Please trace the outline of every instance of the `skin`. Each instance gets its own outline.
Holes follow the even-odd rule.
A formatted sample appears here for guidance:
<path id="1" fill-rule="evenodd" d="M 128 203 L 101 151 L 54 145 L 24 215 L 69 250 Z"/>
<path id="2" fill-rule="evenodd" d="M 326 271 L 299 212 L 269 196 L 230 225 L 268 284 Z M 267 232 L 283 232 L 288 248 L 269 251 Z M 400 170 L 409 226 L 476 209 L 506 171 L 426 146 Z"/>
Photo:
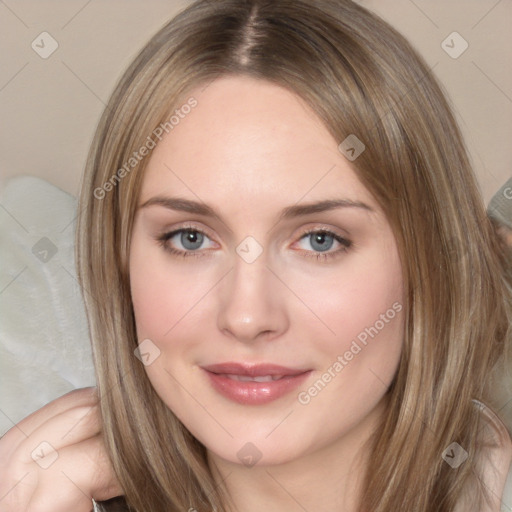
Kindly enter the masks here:
<path id="1" fill-rule="evenodd" d="M 306 405 L 299 402 L 296 394 L 313 386 L 366 327 L 374 326 L 391 307 L 403 304 L 401 264 L 392 230 L 374 198 L 358 179 L 349 162 L 338 149 L 338 145 L 311 109 L 294 94 L 275 85 L 244 76 L 218 78 L 205 89 L 189 92 L 199 103 L 153 150 L 145 173 L 133 230 L 130 252 L 131 288 L 139 342 L 149 338 L 156 358 L 144 368 L 157 394 L 208 450 L 209 463 L 216 479 L 224 481 L 238 512 L 265 510 L 354 510 L 361 478 L 368 463 L 363 445 L 386 409 L 386 391 L 396 372 L 403 343 L 403 307 Z M 261 362 L 312 370 L 306 382 L 296 390 L 266 405 L 244 405 L 232 402 L 214 390 L 200 366 L 228 361 Z M 345 207 L 285 220 L 278 219 L 284 207 L 328 199 L 344 199 L 364 203 L 367 207 Z M 154 197 L 179 197 L 209 204 L 221 218 L 174 210 L 158 204 L 141 206 Z M 324 253 L 304 231 L 326 229 L 351 242 L 348 248 L 329 237 L 323 242 L 327 252 L 338 255 L 323 262 L 314 256 Z M 235 251 L 247 236 L 253 237 L 264 251 L 250 264 Z M 194 246 L 178 234 L 163 243 L 157 239 L 165 233 L 192 227 L 207 235 Z M 262 456 L 255 466 L 244 465 L 236 453 L 250 441 Z M 170 254 L 170 248 L 194 254 L 187 257 Z"/>
<path id="2" fill-rule="evenodd" d="M 123 494 L 107 456 L 101 432 L 101 423 L 96 388 L 85 388 L 75 390 L 51 402 L 22 420 L 0 439 L 0 512 L 24 511 L 57 512 L 90 512 L 92 508 L 92 498 L 101 501 Z"/>

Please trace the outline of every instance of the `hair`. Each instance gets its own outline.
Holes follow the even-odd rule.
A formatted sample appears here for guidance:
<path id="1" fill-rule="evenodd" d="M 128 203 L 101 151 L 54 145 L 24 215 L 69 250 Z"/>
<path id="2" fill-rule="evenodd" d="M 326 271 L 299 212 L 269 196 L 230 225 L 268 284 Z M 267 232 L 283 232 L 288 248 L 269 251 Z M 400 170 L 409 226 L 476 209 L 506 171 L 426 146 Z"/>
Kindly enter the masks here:
<path id="1" fill-rule="evenodd" d="M 187 98 L 190 91 L 223 76 L 242 75 L 270 82 L 293 92 L 311 107 L 337 142 L 354 133 L 367 147 L 351 165 L 359 178 L 381 206 L 393 230 L 403 267 L 405 321 L 403 347 L 397 372 L 389 390 L 389 407 L 370 443 L 372 465 L 366 471 L 360 510 L 379 512 L 451 512 L 467 487 L 475 490 L 475 511 L 487 497 L 474 463 L 481 446 L 481 416 L 473 401 L 478 400 L 497 411 L 500 405 L 488 386 L 490 372 L 499 360 L 509 361 L 512 290 L 503 270 L 505 260 L 487 215 L 452 109 L 432 71 L 402 35 L 377 16 L 350 0 L 196 0 L 157 32 L 121 77 L 99 122 L 88 157 L 80 194 L 76 247 L 77 266 L 90 328 L 105 443 L 112 465 L 125 492 L 125 511 L 230 510 L 222 488 L 217 487 L 207 463 L 205 447 L 197 441 L 157 395 L 134 351 L 138 344 L 130 292 L 129 249 L 134 215 L 148 156 L 128 169 L 126 163 Z M 440 456 L 453 441 L 468 451 L 468 460 L 455 471 Z"/>

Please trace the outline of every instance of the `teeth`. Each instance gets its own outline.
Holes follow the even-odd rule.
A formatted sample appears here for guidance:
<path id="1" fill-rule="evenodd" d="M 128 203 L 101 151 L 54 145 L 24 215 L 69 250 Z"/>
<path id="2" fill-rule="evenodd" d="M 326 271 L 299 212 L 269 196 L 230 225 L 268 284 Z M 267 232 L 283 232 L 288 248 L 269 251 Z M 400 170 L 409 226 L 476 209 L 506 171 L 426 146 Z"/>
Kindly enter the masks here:
<path id="1" fill-rule="evenodd" d="M 225 376 L 233 380 L 243 381 L 260 382 L 269 382 L 281 379 L 284 375 L 279 375 L 255 376 L 255 377 L 243 375 L 236 375 L 228 374 Z"/>

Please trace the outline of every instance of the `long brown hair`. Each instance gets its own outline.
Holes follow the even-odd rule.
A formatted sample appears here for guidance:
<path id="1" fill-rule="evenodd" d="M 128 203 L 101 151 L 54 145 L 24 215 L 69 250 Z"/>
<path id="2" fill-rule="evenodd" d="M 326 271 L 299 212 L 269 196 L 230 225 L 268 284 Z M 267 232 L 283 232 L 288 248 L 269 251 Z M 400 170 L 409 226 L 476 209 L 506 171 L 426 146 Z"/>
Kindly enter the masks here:
<path id="1" fill-rule="evenodd" d="M 478 500 L 486 496 L 473 464 L 480 445 L 481 416 L 471 399 L 476 399 L 497 409 L 500 405 L 489 391 L 488 376 L 500 357 L 509 357 L 512 293 L 497 255 L 499 248 L 483 206 L 460 133 L 443 92 L 428 66 L 401 35 L 378 17 L 350 0 L 197 0 L 167 24 L 145 46 L 118 83 L 100 121 L 87 162 L 80 197 L 77 236 L 77 264 L 88 314 L 106 446 L 130 507 L 137 511 L 229 510 L 221 488 L 217 488 L 207 464 L 205 450 L 158 397 L 134 353 L 138 343 L 130 294 L 128 265 L 130 238 L 135 208 L 148 157 L 140 158 L 140 148 L 157 141 L 158 126 L 170 128 L 169 119 L 175 109 L 190 101 L 190 91 L 225 74 L 243 74 L 287 87 L 310 105 L 339 143 L 355 134 L 367 147 L 352 165 L 359 178 L 381 205 L 394 231 L 403 265 L 406 322 L 403 349 L 398 371 L 390 388 L 389 409 L 371 442 L 372 463 L 367 472 L 360 510 L 378 512 L 451 512 L 466 488 L 475 489 L 475 510 L 481 510 Z M 468 452 L 468 460 L 455 470 L 442 459 L 443 450 L 455 441 Z"/>

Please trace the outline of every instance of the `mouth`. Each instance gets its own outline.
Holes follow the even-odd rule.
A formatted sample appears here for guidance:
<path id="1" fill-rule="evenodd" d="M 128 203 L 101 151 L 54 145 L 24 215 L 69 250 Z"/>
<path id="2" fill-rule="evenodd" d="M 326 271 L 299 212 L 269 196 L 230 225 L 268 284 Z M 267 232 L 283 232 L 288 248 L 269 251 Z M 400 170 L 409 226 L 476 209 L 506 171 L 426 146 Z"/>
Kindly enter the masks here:
<path id="1" fill-rule="evenodd" d="M 247 375 L 240 375 L 224 374 L 227 378 L 244 382 L 269 382 L 279 380 L 285 376 L 282 375 L 268 375 L 256 376 L 252 377 Z"/>
<path id="2" fill-rule="evenodd" d="M 229 400 L 245 405 L 260 405 L 269 403 L 288 394 L 297 387 L 305 380 L 312 370 L 294 369 L 272 364 L 223 363 L 201 367 L 208 377 L 213 389 Z"/>

